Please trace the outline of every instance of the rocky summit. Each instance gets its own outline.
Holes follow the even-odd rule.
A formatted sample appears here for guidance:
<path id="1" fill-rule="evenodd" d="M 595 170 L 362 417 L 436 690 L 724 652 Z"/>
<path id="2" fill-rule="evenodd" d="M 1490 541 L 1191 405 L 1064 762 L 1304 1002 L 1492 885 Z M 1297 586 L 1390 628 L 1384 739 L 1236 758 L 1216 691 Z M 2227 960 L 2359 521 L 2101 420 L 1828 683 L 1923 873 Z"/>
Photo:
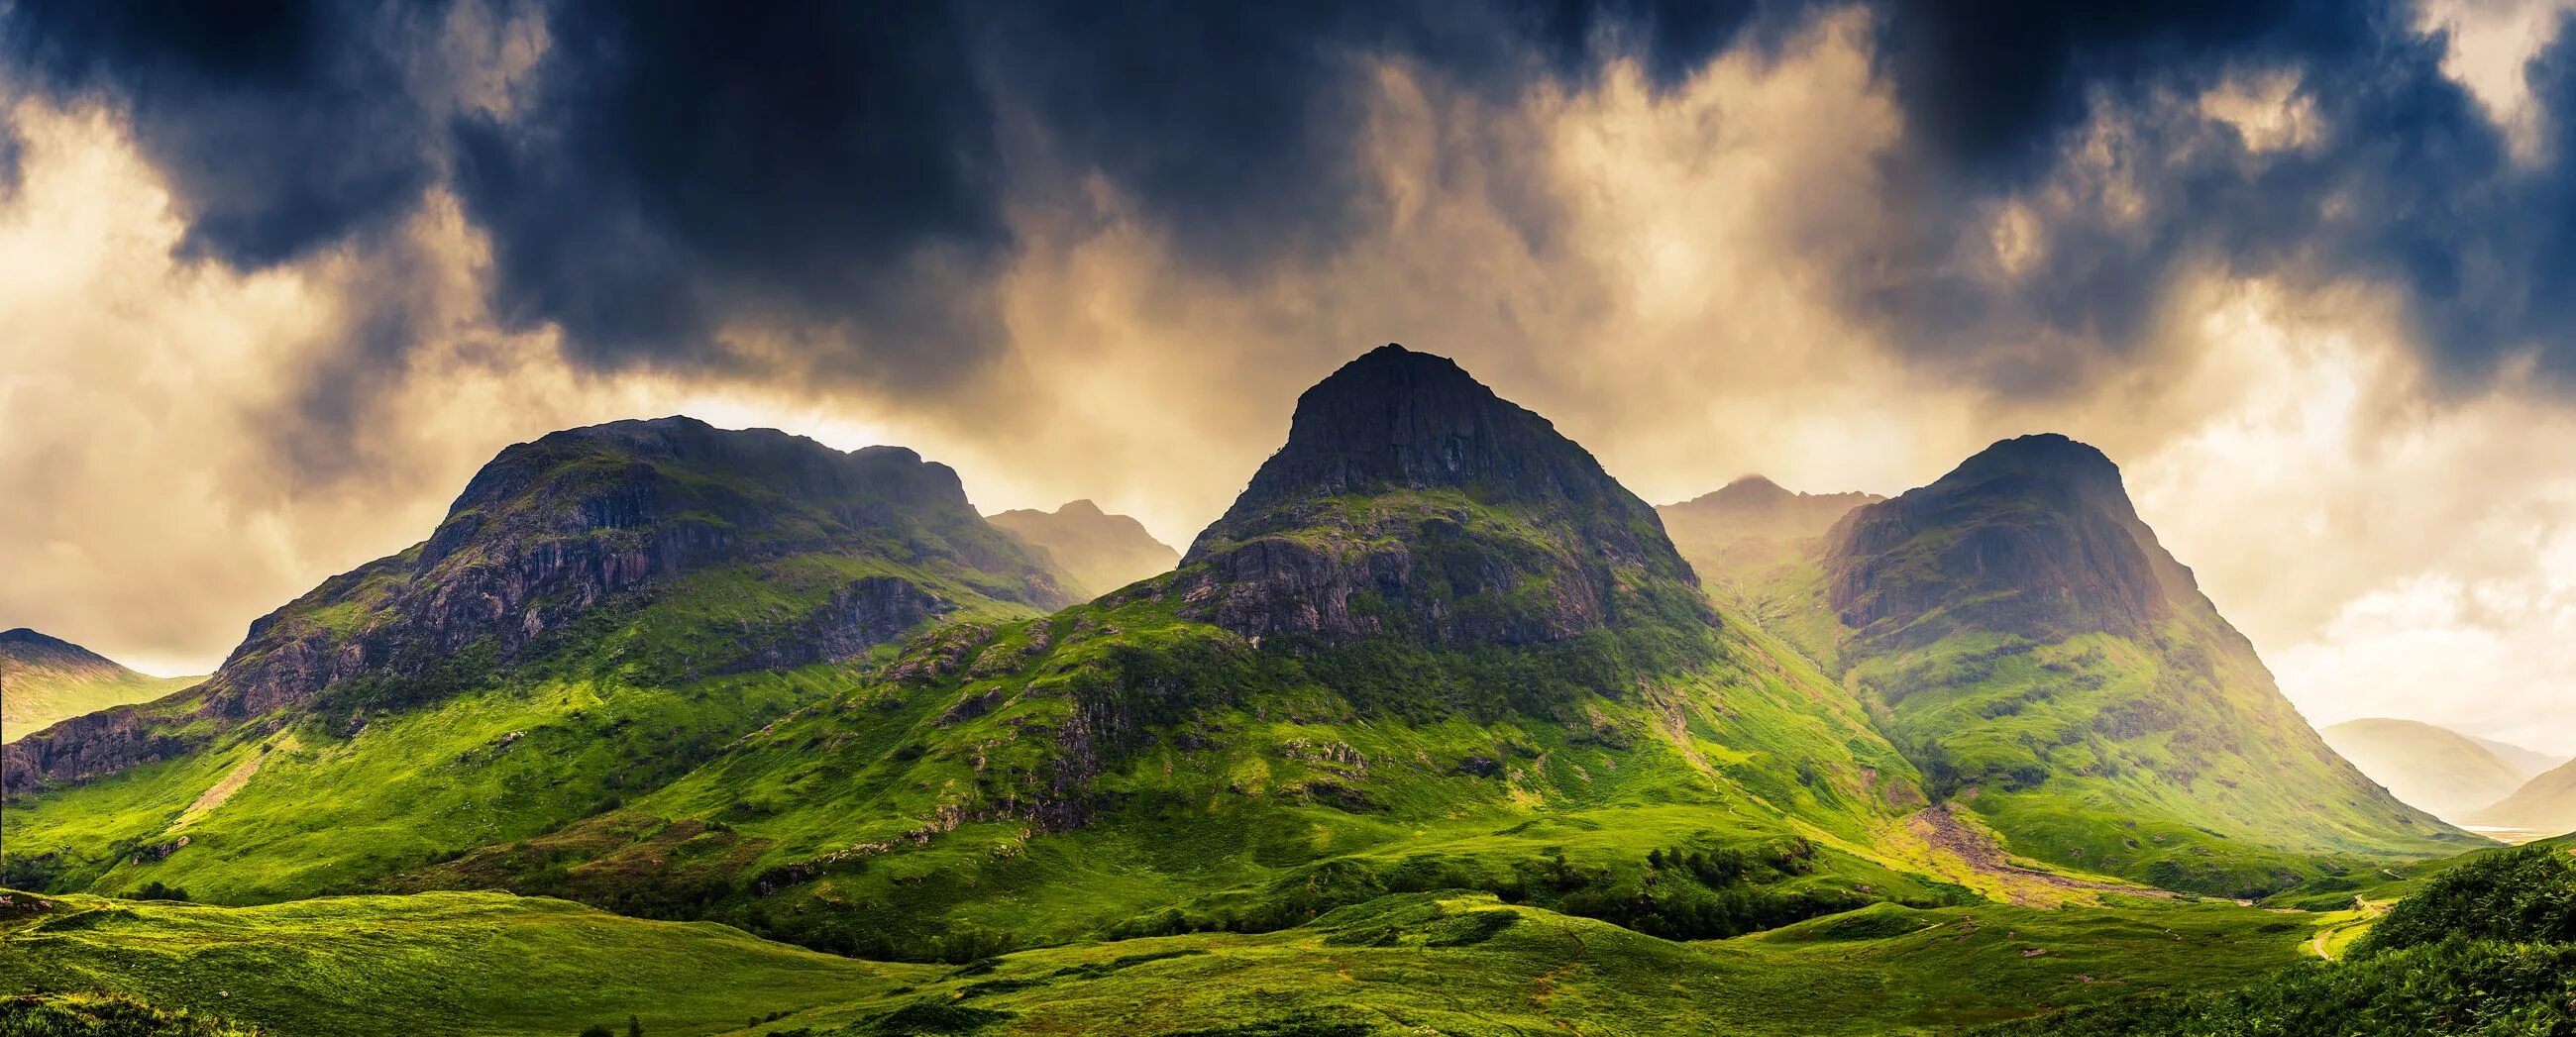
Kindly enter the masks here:
<path id="1" fill-rule="evenodd" d="M 1345 642 L 1382 633 L 1437 641 L 1517 644 L 1566 640 L 1625 618 L 1706 619 L 1695 576 L 1666 537 L 1656 512 L 1605 473 L 1597 460 L 1539 416 L 1499 397 L 1449 360 L 1388 344 L 1351 361 L 1300 396 L 1286 443 L 1262 465 L 1229 510 L 1198 537 L 1183 560 L 1189 609 L 1239 633 Z"/>
<path id="2" fill-rule="evenodd" d="M 1863 640 L 1924 644 L 1962 626 L 2048 639 L 2086 632 L 2140 633 L 2172 613 L 2178 599 L 2199 597 L 2190 573 L 2163 551 L 2128 501 L 2116 466 L 2097 449 L 2060 435 L 2042 434 L 1997 442 L 1928 486 L 1852 512 L 1833 530 L 1827 552 L 1831 604 Z"/>
<path id="3" fill-rule="evenodd" d="M 1068 600 L 1043 562 L 976 514 L 953 471 L 897 446 L 845 452 L 774 430 L 726 431 L 684 416 L 573 429 L 507 448 L 476 473 L 427 541 L 339 576 L 257 621 L 218 671 L 183 701 L 88 716 L 10 748 L 9 782 L 90 776 L 183 751 L 212 732 L 197 720 L 235 723 L 312 705 L 328 691 L 348 685 L 349 698 L 384 704 L 412 700 L 479 678 L 483 670 L 556 651 L 588 648 L 601 631 L 569 629 L 594 614 L 644 617 L 668 633 L 691 622 L 692 589 L 755 577 L 772 607 L 657 663 L 714 672 L 788 666 L 849 657 L 935 618 L 986 602 L 1048 610 Z"/>

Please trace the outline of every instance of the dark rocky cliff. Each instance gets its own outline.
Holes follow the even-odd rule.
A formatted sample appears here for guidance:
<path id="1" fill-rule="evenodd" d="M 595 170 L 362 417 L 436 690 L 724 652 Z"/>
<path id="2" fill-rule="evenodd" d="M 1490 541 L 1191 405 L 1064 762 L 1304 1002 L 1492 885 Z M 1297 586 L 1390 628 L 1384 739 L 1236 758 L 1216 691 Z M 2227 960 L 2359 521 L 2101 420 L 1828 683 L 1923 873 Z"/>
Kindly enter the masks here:
<path id="1" fill-rule="evenodd" d="M 1447 359 L 1387 345 L 1352 361 L 1301 395 L 1286 444 L 1261 467 L 1227 513 L 1199 536 L 1184 559 L 1179 591 L 1193 613 L 1250 636 L 1289 635 L 1339 642 L 1395 633 L 1441 643 L 1524 644 L 1566 640 L 1626 617 L 1707 621 L 1692 572 L 1667 539 L 1655 511 L 1611 478 L 1593 457 L 1536 414 L 1502 399 Z"/>
<path id="2" fill-rule="evenodd" d="M 2048 640 L 2091 631 L 2135 635 L 2173 614 L 2176 605 L 2200 600 L 2189 572 L 2165 554 L 2130 505 L 2116 466 L 2095 448 L 2049 433 L 1998 442 L 1930 485 L 1850 512 L 1829 535 L 1826 560 L 1831 604 L 1862 638 L 1895 646 L 1928 643 L 1961 626 Z"/>
<path id="3" fill-rule="evenodd" d="M 763 637 L 746 637 L 731 668 L 777 668 L 852 656 L 959 606 L 959 581 L 973 594 L 1047 610 L 1067 601 L 1039 560 L 975 513 L 953 471 L 897 446 L 846 452 L 773 430 L 728 431 L 677 416 L 568 430 L 505 449 L 471 480 L 427 542 L 341 575 L 257 621 L 220 670 L 184 701 L 100 713 L 8 747 L 7 782 L 15 789 L 33 776 L 76 779 L 154 759 L 194 743 L 194 737 L 169 733 L 198 719 L 238 722 L 310 704 L 327 689 L 350 680 L 422 678 L 473 650 L 502 665 L 564 638 L 547 638 L 607 602 L 641 606 L 677 578 L 705 567 L 811 555 L 885 560 L 954 580 L 878 575 L 852 577 Z"/>

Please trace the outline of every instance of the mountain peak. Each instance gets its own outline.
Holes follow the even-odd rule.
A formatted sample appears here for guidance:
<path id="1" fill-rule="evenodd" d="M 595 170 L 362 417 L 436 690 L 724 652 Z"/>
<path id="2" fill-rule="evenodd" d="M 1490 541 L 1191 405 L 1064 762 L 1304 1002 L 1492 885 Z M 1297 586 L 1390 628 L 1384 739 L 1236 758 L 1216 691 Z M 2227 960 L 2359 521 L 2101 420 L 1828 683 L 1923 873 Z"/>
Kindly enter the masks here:
<path id="1" fill-rule="evenodd" d="M 20 627 L 0 632 L 0 658 L 21 663 L 107 671 L 123 671 L 121 665 L 83 647 L 26 627 Z"/>
<path id="2" fill-rule="evenodd" d="M 1321 499 L 1408 490 L 1461 489 L 1480 500 L 1591 502 L 1630 495 L 1605 473 L 1594 458 L 1537 414 L 1503 399 L 1449 359 L 1388 344 L 1348 362 L 1300 396 L 1286 443 L 1261 466 L 1229 511 L 1194 543 L 1188 557 L 1196 559 L 1220 542 L 1302 524 L 1305 506 Z"/>
<path id="3" fill-rule="evenodd" d="M 1847 622 L 1868 637 L 1899 636 L 1909 642 L 1936 640 L 1949 627 L 1963 623 L 2027 637 L 2050 639 L 2088 631 L 2136 634 L 2199 596 L 2188 571 L 2168 556 L 2134 511 L 2115 464 L 2097 449 L 2057 433 L 1999 440 L 1927 486 L 1855 511 L 1835 527 L 1829 549 L 1830 597 Z"/>
<path id="4" fill-rule="evenodd" d="M 1561 640 L 1614 623 L 1622 614 L 1701 615 L 1695 578 L 1665 534 L 1659 517 L 1543 417 L 1503 399 L 1448 359 L 1388 344 L 1352 360 L 1300 396 L 1285 444 L 1264 463 L 1228 511 L 1195 540 L 1182 565 L 1200 567 L 1189 590 L 1219 624 L 1249 635 L 1288 633 L 1343 640 L 1397 631 L 1437 642 L 1529 643 Z"/>

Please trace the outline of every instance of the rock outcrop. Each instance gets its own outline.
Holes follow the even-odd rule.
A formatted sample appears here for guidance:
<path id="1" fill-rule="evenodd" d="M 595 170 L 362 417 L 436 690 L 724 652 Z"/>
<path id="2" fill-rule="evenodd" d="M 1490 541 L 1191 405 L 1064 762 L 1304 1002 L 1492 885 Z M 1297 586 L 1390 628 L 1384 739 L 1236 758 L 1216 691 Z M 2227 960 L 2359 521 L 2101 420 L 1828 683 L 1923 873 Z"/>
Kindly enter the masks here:
<path id="1" fill-rule="evenodd" d="M 719 565 L 752 565 L 803 556 L 892 561 L 916 575 L 856 575 L 815 595 L 815 605 L 769 629 L 722 640 L 736 651 L 709 664 L 718 670 L 781 667 L 853 656 L 956 607 L 957 583 L 993 600 L 1052 610 L 1068 600 L 1042 562 L 972 509 L 954 471 L 896 446 L 844 452 L 774 430 L 726 431 L 684 416 L 577 428 L 505 449 L 471 480 L 428 541 L 340 576 L 253 623 L 244 642 L 186 702 L 93 715 L 8 748 L 6 782 L 14 790 L 36 777 L 76 780 L 167 755 L 204 736 L 167 733 L 204 718 L 235 723 L 310 704 L 327 689 L 355 679 L 422 680 L 470 655 L 502 665 L 565 640 L 555 634 L 606 603 L 642 606 L 686 574 Z"/>
<path id="2" fill-rule="evenodd" d="M 1195 540 L 1174 589 L 1193 613 L 1248 636 L 1292 635 L 1335 644 L 1388 633 L 1439 643 L 1526 644 L 1566 640 L 1626 617 L 1708 621 L 1692 572 L 1673 547 L 1654 511 L 1610 477 L 1593 457 L 1536 414 L 1503 400 L 1448 360 L 1388 344 L 1345 365 L 1300 397 L 1287 442 L 1261 467 L 1230 509 Z"/>
<path id="3" fill-rule="evenodd" d="M 2167 555 L 2135 513 L 2114 464 L 2098 450 L 2060 435 L 2042 434 L 1998 442 L 1930 485 L 1850 512 L 1830 533 L 1825 562 L 1830 603 L 1863 640 L 1901 646 L 1927 643 L 1963 626 L 2049 641 L 2088 631 L 2135 635 L 2172 614 L 2177 602 L 2201 601 L 2189 571 Z"/>

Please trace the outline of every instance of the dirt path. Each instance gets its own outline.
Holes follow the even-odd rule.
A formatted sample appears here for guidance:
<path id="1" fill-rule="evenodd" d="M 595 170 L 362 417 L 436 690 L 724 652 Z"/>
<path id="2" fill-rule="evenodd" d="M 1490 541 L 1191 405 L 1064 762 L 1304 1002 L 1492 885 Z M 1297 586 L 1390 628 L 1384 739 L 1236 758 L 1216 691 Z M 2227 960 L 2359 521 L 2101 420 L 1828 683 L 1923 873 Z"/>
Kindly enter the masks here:
<path id="1" fill-rule="evenodd" d="M 2356 908 L 2363 912 L 2363 917 L 2321 929 L 2311 941 L 2310 950 L 2322 959 L 2332 961 L 2335 956 L 2329 952 L 2329 943 L 2331 938 L 2348 930 L 2373 923 L 2388 911 L 2391 901 L 2372 901 L 2356 896 L 2355 901 Z"/>
<path id="2" fill-rule="evenodd" d="M 1921 810 L 1907 818 L 1907 825 L 1931 845 L 1954 856 L 1979 873 L 2005 880 L 2008 897 L 2021 906 L 2052 906 L 2046 898 L 2028 895 L 2016 887 L 2035 885 L 2070 891 L 2105 892 L 2165 899 L 2177 899 L 2178 893 L 2148 887 L 2084 879 L 2013 864 L 2001 846 L 1982 830 L 1965 823 L 1952 814 L 1952 804 L 1943 803 Z"/>

